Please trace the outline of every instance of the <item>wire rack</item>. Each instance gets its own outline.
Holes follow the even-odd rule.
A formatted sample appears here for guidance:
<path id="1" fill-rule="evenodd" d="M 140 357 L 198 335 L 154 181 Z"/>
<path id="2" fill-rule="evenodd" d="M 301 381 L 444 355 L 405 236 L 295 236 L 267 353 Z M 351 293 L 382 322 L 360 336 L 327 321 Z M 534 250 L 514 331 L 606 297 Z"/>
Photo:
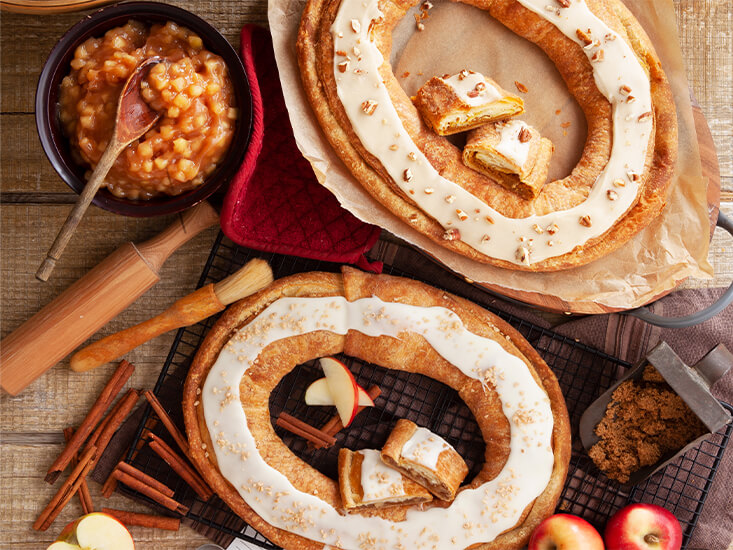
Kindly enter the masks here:
<path id="1" fill-rule="evenodd" d="M 683 549 L 689 543 L 732 430 L 731 425 L 691 450 L 643 483 L 629 489 L 607 478 L 598 471 L 581 447 L 577 433 L 580 416 L 590 403 L 610 386 L 630 365 L 611 356 L 497 309 L 495 296 L 429 262 L 418 252 L 403 244 L 381 240 L 369 254 L 369 260 L 383 260 L 385 273 L 421 279 L 478 303 L 502 317 L 518 329 L 538 351 L 556 374 L 565 397 L 573 431 L 573 451 L 566 483 L 557 510 L 581 516 L 600 529 L 620 507 L 633 502 L 653 503 L 668 508 L 680 521 L 684 532 Z M 296 455 L 326 475 L 335 479 L 338 448 L 381 448 L 397 418 L 407 418 L 438 433 L 456 448 L 469 466 L 468 483 L 481 468 L 484 444 L 473 416 L 454 390 L 430 378 L 417 374 L 390 370 L 349 357 L 342 357 L 363 387 L 380 386 L 381 394 L 373 407 L 362 411 L 348 429 L 339 432 L 337 445 L 328 449 L 314 450 L 302 439 L 278 428 L 276 432 Z M 236 537 L 261 548 L 278 548 L 237 516 L 217 496 L 204 503 L 147 445 L 134 452 L 150 414 L 147 410 L 126 460 L 175 490 L 175 499 L 191 507 L 187 517 L 196 529 L 225 546 Z M 219 233 L 199 282 L 200 286 L 221 280 L 252 258 L 259 257 L 269 261 L 277 278 L 308 270 L 338 271 L 341 265 L 296 257 L 258 252 L 237 246 Z M 194 326 L 179 330 L 161 372 L 154 391 L 175 422 L 182 428 L 181 393 L 193 355 L 216 318 L 211 318 Z M 285 411 L 315 426 L 322 426 L 334 412 L 326 407 L 305 407 L 302 399 L 304 387 L 321 375 L 320 369 L 310 362 L 298 366 L 282 380 L 271 394 L 270 409 L 273 418 Z M 120 487 L 129 496 L 145 501 L 152 507 L 158 506 L 139 493 Z M 161 426 L 154 426 L 153 431 L 173 444 Z"/>

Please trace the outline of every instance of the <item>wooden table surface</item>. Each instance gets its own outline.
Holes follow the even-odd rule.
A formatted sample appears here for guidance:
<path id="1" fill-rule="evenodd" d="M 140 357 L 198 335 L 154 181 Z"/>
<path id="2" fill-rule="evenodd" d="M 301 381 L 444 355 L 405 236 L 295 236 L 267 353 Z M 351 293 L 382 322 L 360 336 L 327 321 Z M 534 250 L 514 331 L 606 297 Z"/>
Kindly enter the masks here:
<path id="1" fill-rule="evenodd" d="M 116 216 L 91 207 L 48 283 L 36 282 L 34 274 L 76 197 L 54 172 L 43 153 L 36 134 L 33 110 L 35 85 L 45 57 L 59 37 L 82 16 L 78 13 L 42 16 L 1 13 L 0 18 L 0 48 L 2 64 L 0 96 L 1 162 L 0 280 L 2 285 L 1 334 L 8 334 L 125 241 L 142 241 L 162 230 L 173 218 L 137 219 Z M 16 397 L 0 395 L 0 548 L 39 549 L 81 511 L 76 499 L 67 507 L 47 533 L 33 532 L 31 524 L 57 488 L 42 482 L 46 469 L 61 449 L 62 429 L 81 421 L 111 373 L 109 366 L 84 374 L 72 373 L 65 360 Z M 722 180 L 722 210 L 733 216 L 733 7 L 729 0 L 674 0 L 691 87 L 709 121 L 719 155 Z M 163 267 L 160 283 L 101 331 L 106 334 L 144 320 L 193 289 L 217 231 L 210 228 L 180 250 Z M 195 12 L 212 22 L 234 44 L 238 44 L 238 32 L 244 23 L 266 24 L 266 0 L 167 0 Z M 152 387 L 173 339 L 167 334 L 131 353 L 129 359 L 138 366 L 130 385 L 141 388 Z M 132 528 L 139 548 L 194 548 L 206 540 L 185 526 L 177 533 Z M 717 273 L 713 281 L 687 281 L 686 286 L 726 286 L 733 277 L 733 243 L 720 232 L 712 241 L 710 259 Z M 118 495 L 104 502 L 96 483 L 90 483 L 95 505 L 140 510 L 144 508 Z"/>

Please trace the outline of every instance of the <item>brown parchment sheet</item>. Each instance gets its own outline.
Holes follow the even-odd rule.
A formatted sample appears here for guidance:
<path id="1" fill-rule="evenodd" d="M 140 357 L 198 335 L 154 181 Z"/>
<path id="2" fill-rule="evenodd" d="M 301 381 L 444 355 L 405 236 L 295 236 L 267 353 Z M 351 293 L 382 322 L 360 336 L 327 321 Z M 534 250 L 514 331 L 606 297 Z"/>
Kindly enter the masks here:
<path id="1" fill-rule="evenodd" d="M 616 308 L 634 308 L 669 290 L 687 277 L 710 278 L 713 271 L 707 260 L 709 240 L 709 222 L 706 196 L 707 184 L 702 172 L 686 76 L 677 34 L 674 10 L 671 0 L 637 0 L 626 2 L 653 41 L 673 88 L 679 121 L 679 158 L 673 187 L 663 214 L 619 250 L 585 266 L 554 273 L 531 273 L 508 270 L 481 264 L 440 247 L 394 216 L 365 192 L 330 147 L 321 130 L 302 89 L 295 52 L 297 29 L 305 0 L 269 0 L 269 22 L 282 86 L 297 144 L 311 164 L 319 181 L 333 193 L 344 207 L 363 220 L 382 227 L 431 254 L 449 268 L 477 282 L 486 282 L 517 290 L 537 292 L 571 302 L 590 301 Z M 492 77 L 508 90 L 516 93 L 515 80 L 526 86 L 524 120 L 536 127 L 556 145 L 549 177 L 554 179 L 568 174 L 580 156 L 586 132 L 584 117 L 551 62 L 539 48 L 512 33 L 482 10 L 445 0 L 431 0 L 434 5 L 421 33 L 417 31 L 414 18 L 408 14 L 394 31 L 391 63 L 405 91 L 412 95 L 429 77 L 471 68 Z"/>

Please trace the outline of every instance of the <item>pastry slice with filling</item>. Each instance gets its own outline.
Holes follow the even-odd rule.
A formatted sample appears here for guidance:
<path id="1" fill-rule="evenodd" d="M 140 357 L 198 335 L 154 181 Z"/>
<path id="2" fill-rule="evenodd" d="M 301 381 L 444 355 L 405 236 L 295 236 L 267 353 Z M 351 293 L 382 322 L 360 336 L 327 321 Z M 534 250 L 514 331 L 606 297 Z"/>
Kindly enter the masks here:
<path id="1" fill-rule="evenodd" d="M 540 193 L 548 177 L 550 159 L 555 148 L 549 139 L 541 137 L 537 130 L 520 120 L 512 120 L 488 124 L 474 130 L 470 133 L 463 151 L 463 161 L 466 166 L 488 176 L 526 200 L 532 200 Z"/>
<path id="2" fill-rule="evenodd" d="M 506 119 L 524 112 L 523 100 L 501 88 L 495 81 L 477 72 L 464 70 L 453 76 L 433 77 L 420 88 L 413 100 L 426 123 L 439 135 L 449 135 L 469 130 L 492 121 Z"/>
<path id="3" fill-rule="evenodd" d="M 339 450 L 338 465 L 339 486 L 344 508 L 350 512 L 366 508 L 380 508 L 393 505 L 404 505 L 419 504 L 431 501 L 433 497 L 425 488 L 405 477 L 398 471 L 386 465 L 382 460 L 378 450 L 366 449 L 355 451 L 344 448 Z"/>
<path id="4" fill-rule="evenodd" d="M 408 477 L 424 487 L 441 500 L 452 501 L 455 497 L 457 489 L 468 473 L 468 467 L 457 451 L 438 435 L 405 419 L 399 419 L 381 452 L 382 460 Z"/>

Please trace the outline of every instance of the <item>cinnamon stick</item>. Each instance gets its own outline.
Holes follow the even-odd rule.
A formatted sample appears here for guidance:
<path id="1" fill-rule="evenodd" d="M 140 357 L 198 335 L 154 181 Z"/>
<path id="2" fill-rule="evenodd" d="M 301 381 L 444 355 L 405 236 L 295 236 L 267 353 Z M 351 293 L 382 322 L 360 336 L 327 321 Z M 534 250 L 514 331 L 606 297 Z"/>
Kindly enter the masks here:
<path id="1" fill-rule="evenodd" d="M 61 486 L 52 499 L 40 514 L 33 526 L 34 529 L 44 531 L 48 528 L 76 492 L 90 470 L 92 466 L 92 461 L 96 453 L 96 447 L 92 446 L 85 450 L 81 456 L 77 465 L 72 471 L 69 477 Z"/>
<path id="2" fill-rule="evenodd" d="M 54 483 L 62 472 L 68 465 L 73 457 L 81 448 L 87 438 L 97 425 L 107 409 L 134 371 L 134 366 L 127 361 L 123 360 L 110 378 L 89 412 L 71 438 L 62 452 L 50 467 L 44 479 L 49 483 Z"/>
<path id="3" fill-rule="evenodd" d="M 81 506 L 84 514 L 90 514 L 93 510 L 93 506 L 89 489 L 86 479 L 82 479 L 78 493 Z M 68 427 L 63 430 L 64 438 L 67 443 L 73 435 L 74 431 L 73 427 Z M 77 466 L 78 462 L 78 453 L 73 456 L 71 463 L 72 468 Z"/>
<path id="4" fill-rule="evenodd" d="M 149 416 L 146 421 L 141 436 L 136 443 L 135 448 L 131 456 L 131 460 L 134 460 L 147 441 L 148 434 L 153 427 L 157 424 L 157 420 L 153 417 Z M 117 485 L 117 479 L 112 476 L 110 471 L 110 474 L 104 484 L 101 491 L 104 498 L 110 498 L 116 489 Z"/>
<path id="5" fill-rule="evenodd" d="M 155 479 L 131 465 L 123 461 L 122 461 L 115 467 L 118 469 L 146 484 L 156 489 L 162 493 L 170 497 L 174 497 L 174 491 L 161 482 Z"/>
<path id="6" fill-rule="evenodd" d="M 304 438 L 315 445 L 320 445 L 320 447 L 325 447 L 334 445 L 336 441 L 334 437 L 284 412 L 279 415 L 276 421 L 276 425 Z"/>
<path id="7" fill-rule="evenodd" d="M 139 398 L 139 394 L 137 390 L 133 389 L 129 389 L 117 405 L 95 432 L 87 445 L 95 444 L 98 450 L 97 456 L 94 463 L 96 464 L 106 449 L 113 436 L 135 405 Z"/>
<path id="8" fill-rule="evenodd" d="M 150 448 L 174 470 L 203 500 L 209 500 L 213 495 L 213 491 L 209 488 L 207 484 L 193 468 L 183 459 L 179 456 L 159 437 L 151 432 L 149 444 Z"/>
<path id="9" fill-rule="evenodd" d="M 320 429 L 329 436 L 333 436 L 344 428 L 339 416 L 339 415 L 335 415 Z M 381 389 L 375 385 L 369 388 L 366 392 L 373 401 L 381 394 Z M 367 407 L 359 406 L 357 410 L 357 415 Z M 323 445 L 319 447 L 318 445 L 314 443 L 317 449 L 323 447 Z"/>
<path id="10" fill-rule="evenodd" d="M 189 447 L 186 438 L 175 425 L 170 417 L 152 391 L 148 390 L 143 394 L 171 436 L 184 454 L 187 456 L 189 455 Z"/>
<path id="11" fill-rule="evenodd" d="M 152 487 L 118 469 L 113 471 L 113 475 L 118 481 L 155 501 L 169 510 L 177 512 L 183 515 L 187 514 L 188 508 L 172 498 L 164 494 Z"/>
<path id="12" fill-rule="evenodd" d="M 178 531 L 180 526 L 180 518 L 137 513 L 107 508 L 102 508 L 102 512 L 116 518 L 126 526 L 137 526 L 154 528 L 173 531 Z"/>

